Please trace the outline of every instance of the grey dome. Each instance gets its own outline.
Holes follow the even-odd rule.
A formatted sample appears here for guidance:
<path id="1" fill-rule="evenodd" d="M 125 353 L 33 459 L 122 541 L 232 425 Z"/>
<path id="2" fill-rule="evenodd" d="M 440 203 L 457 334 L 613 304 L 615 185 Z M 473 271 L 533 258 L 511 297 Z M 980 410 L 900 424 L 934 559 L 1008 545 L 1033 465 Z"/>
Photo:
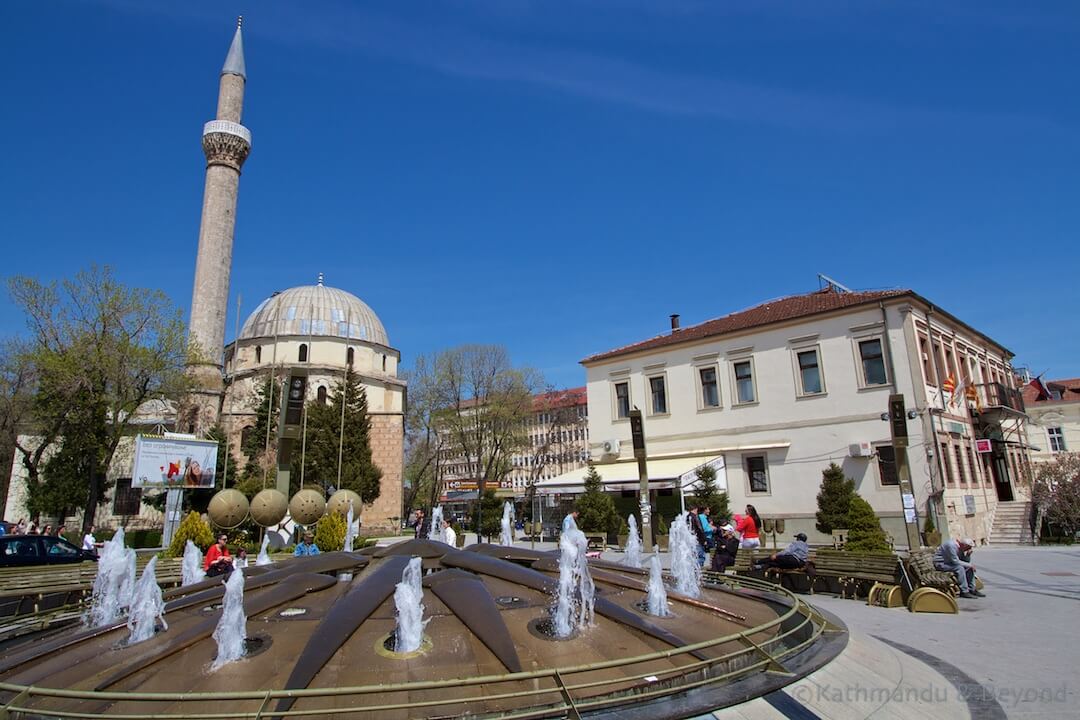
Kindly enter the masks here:
<path id="1" fill-rule="evenodd" d="M 239 335 L 239 340 L 280 336 L 304 336 L 335 337 L 366 341 L 389 347 L 389 340 L 381 321 L 368 305 L 352 294 L 339 289 L 325 286 L 320 283 L 316 285 L 295 287 L 276 294 L 264 300 L 246 320 Z"/>

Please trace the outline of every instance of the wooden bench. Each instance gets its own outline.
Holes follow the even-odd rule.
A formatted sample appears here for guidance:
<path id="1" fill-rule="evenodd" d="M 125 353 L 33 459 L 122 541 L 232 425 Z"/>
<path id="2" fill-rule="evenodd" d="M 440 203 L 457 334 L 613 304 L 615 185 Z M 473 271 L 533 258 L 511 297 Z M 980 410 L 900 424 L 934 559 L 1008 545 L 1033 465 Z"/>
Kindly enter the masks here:
<path id="1" fill-rule="evenodd" d="M 953 573 L 935 569 L 933 561 L 933 550 L 915 550 L 909 553 L 906 566 L 915 589 L 922 587 L 927 587 L 939 590 L 954 597 L 959 595 L 960 590 L 957 578 Z"/>
<path id="2" fill-rule="evenodd" d="M 900 572 L 900 560 L 894 553 L 857 553 L 841 550 L 821 548 L 814 555 L 815 574 L 822 578 L 835 578 L 840 588 L 841 597 L 866 595 L 869 587 L 876 583 L 891 584 L 898 584 Z"/>
<path id="3" fill-rule="evenodd" d="M 584 533 L 587 541 L 587 546 L 589 550 L 604 550 L 606 547 L 606 534 L 602 533 Z"/>

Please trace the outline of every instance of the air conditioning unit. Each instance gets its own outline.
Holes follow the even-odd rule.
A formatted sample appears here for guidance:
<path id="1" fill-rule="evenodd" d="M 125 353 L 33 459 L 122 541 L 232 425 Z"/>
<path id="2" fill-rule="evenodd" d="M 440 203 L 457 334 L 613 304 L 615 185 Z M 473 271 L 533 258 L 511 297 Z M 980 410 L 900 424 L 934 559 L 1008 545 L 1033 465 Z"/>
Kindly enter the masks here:
<path id="1" fill-rule="evenodd" d="M 602 454 L 606 456 L 618 456 L 620 453 L 620 440 L 616 439 L 605 440 L 602 447 Z"/>
<path id="2" fill-rule="evenodd" d="M 866 458 L 874 456 L 874 449 L 870 442 L 858 442 L 849 445 L 849 456 L 857 458 Z"/>

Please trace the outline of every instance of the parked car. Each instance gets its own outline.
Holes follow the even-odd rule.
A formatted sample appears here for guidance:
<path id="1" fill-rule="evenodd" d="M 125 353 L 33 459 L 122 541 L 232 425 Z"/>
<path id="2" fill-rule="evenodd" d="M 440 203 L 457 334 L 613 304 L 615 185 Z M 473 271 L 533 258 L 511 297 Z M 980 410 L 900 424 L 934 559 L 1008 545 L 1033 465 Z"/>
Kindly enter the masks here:
<path id="1" fill-rule="evenodd" d="M 0 567 L 46 565 L 76 563 L 87 561 L 97 561 L 97 552 L 81 549 L 63 538 L 51 536 L 33 535 L 0 535 Z"/>

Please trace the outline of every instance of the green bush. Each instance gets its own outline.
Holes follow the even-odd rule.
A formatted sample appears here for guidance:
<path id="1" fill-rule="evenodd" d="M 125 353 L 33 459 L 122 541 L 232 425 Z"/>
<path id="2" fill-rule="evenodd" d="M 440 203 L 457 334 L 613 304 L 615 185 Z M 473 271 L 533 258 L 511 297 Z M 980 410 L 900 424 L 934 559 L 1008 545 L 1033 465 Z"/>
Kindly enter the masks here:
<path id="1" fill-rule="evenodd" d="M 876 514 L 868 502 L 856 494 L 852 499 L 850 513 L 850 523 L 848 539 L 844 546 L 844 551 L 865 553 L 892 552 Z"/>
<path id="2" fill-rule="evenodd" d="M 315 543 L 323 552 L 338 551 L 343 549 L 347 527 L 346 518 L 336 513 L 328 513 L 317 522 L 315 533 Z"/>
<path id="3" fill-rule="evenodd" d="M 583 532 L 611 532 L 618 529 L 619 518 L 612 497 L 602 490 L 602 478 L 590 462 L 588 472 L 584 479 L 584 494 L 576 501 L 576 508 L 579 512 L 577 524 Z"/>
<path id="4" fill-rule="evenodd" d="M 177 529 L 168 550 L 168 557 L 179 557 L 183 555 L 187 539 L 191 541 L 204 552 L 214 543 L 214 535 L 208 523 L 203 519 L 199 513 L 192 511 L 186 516 Z"/>
<path id="5" fill-rule="evenodd" d="M 136 548 L 155 548 L 161 546 L 162 538 L 162 531 L 158 529 L 141 529 L 131 531 L 126 534 L 126 543 L 129 547 Z"/>
<path id="6" fill-rule="evenodd" d="M 658 518 L 656 529 L 656 535 L 669 535 L 669 526 L 667 522 L 661 514 Z"/>

